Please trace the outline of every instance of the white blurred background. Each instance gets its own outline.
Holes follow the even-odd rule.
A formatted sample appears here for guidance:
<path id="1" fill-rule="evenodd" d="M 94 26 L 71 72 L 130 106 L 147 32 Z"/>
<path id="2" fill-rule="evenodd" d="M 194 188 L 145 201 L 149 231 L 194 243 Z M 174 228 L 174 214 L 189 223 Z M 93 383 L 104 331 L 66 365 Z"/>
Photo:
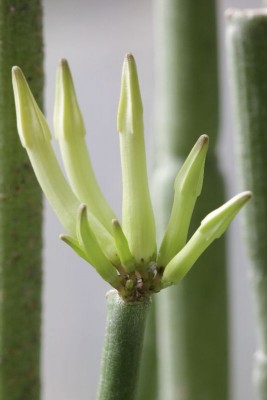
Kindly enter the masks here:
<path id="1" fill-rule="evenodd" d="M 130 1 L 124 0 L 94 0 L 60 1 L 44 0 L 45 69 L 46 75 L 46 114 L 51 125 L 52 121 L 56 67 L 60 58 L 67 58 L 71 66 L 77 93 L 87 129 L 87 136 L 92 162 L 101 187 L 119 217 L 121 206 L 121 181 L 118 136 L 116 132 L 116 117 L 120 86 L 120 77 L 123 58 L 126 52 L 133 52 L 137 62 L 144 107 L 148 164 L 151 172 L 153 153 L 153 91 L 154 85 L 153 62 L 153 1 L 143 0 Z M 42 371 L 43 377 L 43 400 L 86 400 L 95 398 L 105 323 L 105 293 L 108 287 L 89 265 L 80 259 L 64 244 L 57 238 L 62 229 L 49 206 L 45 204 L 44 254 L 43 331 Z M 253 307 L 246 277 L 247 267 L 240 237 L 240 226 L 237 220 L 232 226 L 228 237 L 230 246 L 229 279 L 231 301 L 232 381 L 232 399 L 237 400 L 253 400 L 250 374 L 255 341 Z M 222 99 L 221 135 L 219 150 L 222 168 L 225 174 L 229 198 L 238 191 L 233 172 L 234 165 L 233 142 L 233 125 L 226 69 L 224 10 L 229 7 L 261 7 L 261 0 L 218 0 L 220 55 L 221 93 Z"/>

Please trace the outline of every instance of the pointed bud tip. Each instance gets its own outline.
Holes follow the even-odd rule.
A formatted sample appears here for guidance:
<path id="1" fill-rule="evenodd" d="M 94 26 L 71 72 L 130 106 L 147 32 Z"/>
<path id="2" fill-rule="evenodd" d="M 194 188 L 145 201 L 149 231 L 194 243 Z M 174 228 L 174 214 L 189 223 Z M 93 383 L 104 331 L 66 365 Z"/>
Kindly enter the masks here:
<path id="1" fill-rule="evenodd" d="M 80 225 L 81 225 L 85 218 L 87 218 L 87 206 L 84 204 L 80 204 L 79 208 L 78 206 L 77 215 L 77 227 L 78 231 L 80 229 Z"/>
<path id="2" fill-rule="evenodd" d="M 135 60 L 132 54 L 127 53 L 124 59 L 122 72 L 121 89 L 118 111 L 117 126 L 118 132 L 123 133 L 133 133 L 138 130 L 138 127 L 142 126 L 143 122 L 143 110 L 141 96 L 139 86 L 137 70 Z"/>
<path id="3" fill-rule="evenodd" d="M 237 208 L 242 208 L 244 204 L 248 201 L 249 201 L 252 196 L 252 192 L 250 191 L 245 191 L 238 194 L 228 201 L 223 207 L 227 205 L 230 207 L 234 205 L 236 205 Z"/>
<path id="4" fill-rule="evenodd" d="M 247 202 L 253 195 L 254 194 L 250 191 L 245 191 L 240 194 L 240 196 L 241 194 L 243 198 L 246 199 Z"/>
<path id="5" fill-rule="evenodd" d="M 209 144 L 209 136 L 205 134 L 202 134 L 198 139 L 194 147 L 196 149 L 198 149 L 198 152 L 202 150 L 206 150 L 204 151 L 207 152 Z"/>
<path id="6" fill-rule="evenodd" d="M 242 192 L 238 195 L 234 197 L 237 199 L 237 201 L 240 205 L 240 209 L 251 199 L 253 195 L 251 191 L 246 191 Z"/>
<path id="7" fill-rule="evenodd" d="M 205 134 L 204 134 L 200 136 L 197 142 L 201 143 L 203 145 L 209 142 L 209 136 Z"/>
<path id="8" fill-rule="evenodd" d="M 22 72 L 20 68 L 21 67 L 16 66 L 13 66 L 12 69 L 12 74 L 17 77 L 18 77 L 24 74 Z"/>
<path id="9" fill-rule="evenodd" d="M 12 69 L 12 78 L 14 89 L 15 90 L 13 91 L 18 90 L 18 86 L 19 81 L 26 81 L 25 77 L 20 67 L 16 66 L 13 66 Z"/>
<path id="10" fill-rule="evenodd" d="M 59 66 L 64 67 L 66 67 L 67 66 L 68 68 L 68 63 L 67 59 L 63 58 L 62 58 L 59 63 Z"/>
<path id="11" fill-rule="evenodd" d="M 85 211 L 86 213 L 87 207 L 87 205 L 83 203 L 81 203 L 78 209 L 78 215 L 82 215 Z"/>
<path id="12" fill-rule="evenodd" d="M 119 221 L 116 219 L 112 219 L 112 226 L 115 228 L 119 227 L 120 225 Z"/>
<path id="13" fill-rule="evenodd" d="M 181 192 L 179 193 L 188 194 L 198 197 L 201 192 L 203 184 L 204 170 L 206 156 L 208 149 L 209 141 L 209 137 L 206 135 L 201 135 L 197 141 L 194 146 L 176 177 L 174 185 L 175 190 Z"/>
<path id="14" fill-rule="evenodd" d="M 128 63 L 126 64 L 135 63 L 135 61 L 134 57 L 132 53 L 126 53 L 125 57 L 124 58 L 124 62 Z"/>
<path id="15" fill-rule="evenodd" d="M 134 56 L 130 53 L 127 53 L 125 56 L 123 64 L 122 80 L 126 79 L 125 80 L 125 84 L 129 85 L 128 89 L 132 89 L 131 86 L 132 83 L 136 84 L 136 80 L 138 84 L 137 68 Z M 138 88 L 139 90 L 139 85 Z"/>
<path id="16" fill-rule="evenodd" d="M 78 102 L 70 68 L 67 59 L 62 58 L 59 63 L 57 71 L 56 88 L 56 96 L 54 110 L 54 125 L 55 135 L 58 140 L 63 139 L 70 140 L 78 136 L 85 136 L 85 129 L 83 119 Z"/>
<path id="17" fill-rule="evenodd" d="M 245 191 L 235 196 L 223 205 L 206 216 L 201 223 L 199 230 L 207 235 L 207 240 L 213 240 L 220 237 L 226 230 L 231 222 L 238 213 L 243 207 L 250 199 L 252 197 L 252 193 L 249 191 Z"/>
<path id="18" fill-rule="evenodd" d="M 66 74 L 71 75 L 71 73 L 68 61 L 66 60 L 68 59 L 62 58 L 59 63 L 58 68 L 60 72 L 64 74 L 64 73 L 68 73 Z"/>
<path id="19" fill-rule="evenodd" d="M 12 67 L 12 80 L 17 120 L 17 125 L 18 131 L 21 141 L 23 147 L 32 147 L 34 143 L 41 141 L 48 141 L 52 138 L 45 118 L 35 100 L 32 94 L 22 70 L 17 66 Z"/>

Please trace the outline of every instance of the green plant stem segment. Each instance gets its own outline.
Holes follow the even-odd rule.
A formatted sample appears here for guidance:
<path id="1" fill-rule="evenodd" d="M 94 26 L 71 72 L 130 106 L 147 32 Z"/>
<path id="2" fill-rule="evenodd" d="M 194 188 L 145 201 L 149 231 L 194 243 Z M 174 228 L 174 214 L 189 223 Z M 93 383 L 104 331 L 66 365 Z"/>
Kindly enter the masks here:
<path id="1" fill-rule="evenodd" d="M 34 176 L 27 154 L 21 146 L 17 131 L 14 102 L 10 72 L 13 65 L 18 64 L 23 68 L 33 90 L 34 96 L 42 107 L 43 79 L 42 9 L 40 0 L 3 0 L 0 4 L 0 87 L 1 91 L 0 104 L 0 261 L 0 400 L 38 400 L 40 396 L 40 353 L 41 271 L 41 220 L 42 208 L 41 191 Z"/>
<path id="2" fill-rule="evenodd" d="M 217 68 L 216 1 L 158 0 L 155 3 L 155 23 L 156 47 L 155 51 L 156 113 L 156 161 L 154 177 L 154 197 L 160 240 L 165 230 L 170 216 L 174 192 L 173 187 L 176 174 L 199 135 L 206 134 L 210 137 L 210 149 L 206 158 L 205 177 L 201 196 L 197 202 L 189 232 L 189 237 L 207 213 L 222 204 L 224 199 L 223 179 L 218 168 L 215 152 L 216 140 L 218 132 L 218 79 Z M 228 345 L 225 243 L 224 239 L 214 243 L 196 264 L 196 268 L 177 286 L 172 287 L 157 296 L 159 371 L 159 400 L 228 400 Z"/>
<path id="3" fill-rule="evenodd" d="M 227 36 L 228 51 L 235 108 L 237 128 L 237 148 L 240 171 L 239 175 L 241 186 L 248 185 L 253 192 L 253 200 L 244 213 L 245 219 L 245 233 L 250 261 L 250 279 L 256 305 L 259 340 L 258 350 L 255 354 L 254 372 L 253 376 L 258 398 L 262 400 L 267 400 L 267 268 L 267 249 L 266 245 L 267 229 L 267 182 L 266 178 L 267 164 L 267 109 L 266 105 L 267 97 L 267 9 L 260 10 L 229 10 L 227 14 L 228 23 Z"/>
<path id="4" fill-rule="evenodd" d="M 153 300 L 149 311 L 145 330 L 144 343 L 140 365 L 137 400 L 142 400 L 151 400 L 149 399 L 157 400 L 158 390 L 158 381 L 157 370 L 158 358 L 155 350 L 157 337 L 156 339 L 156 311 L 154 297 L 153 295 Z"/>
<path id="5" fill-rule="evenodd" d="M 124 302 L 115 290 L 107 292 L 107 316 L 106 329 L 101 369 L 100 382 L 97 398 L 97 400 L 134 400 L 136 396 L 138 373 L 147 313 L 150 306 L 150 299 L 145 299 L 142 301 L 131 303 Z"/>

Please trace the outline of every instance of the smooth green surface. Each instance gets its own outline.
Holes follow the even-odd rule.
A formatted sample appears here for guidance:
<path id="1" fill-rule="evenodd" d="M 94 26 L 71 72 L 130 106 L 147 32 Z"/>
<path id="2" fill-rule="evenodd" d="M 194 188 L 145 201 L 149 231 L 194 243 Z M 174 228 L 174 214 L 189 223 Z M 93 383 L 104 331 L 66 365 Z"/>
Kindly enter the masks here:
<path id="1" fill-rule="evenodd" d="M 96 179 L 92 166 L 85 139 L 85 129 L 80 109 L 78 104 L 71 74 L 68 64 L 66 60 L 62 60 L 58 68 L 57 74 L 56 91 L 56 97 L 54 113 L 54 126 L 55 134 L 59 142 L 61 154 L 66 172 L 72 189 L 79 200 L 87 205 L 89 211 L 93 213 L 97 218 L 110 233 L 112 229 L 111 222 L 115 216 L 109 205 L 103 195 Z"/>
<path id="2" fill-rule="evenodd" d="M 164 271 L 162 279 L 162 285 L 167 286 L 171 284 L 177 284 L 190 270 L 205 250 L 217 239 L 219 239 L 226 230 L 236 215 L 251 197 L 251 192 L 246 191 L 235 196 L 225 204 L 208 214 L 201 222 L 199 227 L 179 253 L 168 263 Z"/>
<path id="3" fill-rule="evenodd" d="M 132 55 L 128 54 L 124 60 L 123 66 L 120 97 L 118 110 L 117 127 L 120 139 L 120 147 L 122 174 L 123 191 L 122 214 L 122 227 L 129 244 L 130 250 L 140 267 L 140 269 L 145 268 L 147 264 L 156 253 L 156 231 L 154 218 L 148 184 L 147 175 L 143 119 L 143 109 L 135 61 Z"/>
<path id="4" fill-rule="evenodd" d="M 267 282 L 267 248 L 266 244 L 267 230 L 267 181 L 266 177 L 267 165 L 267 44 L 267 12 L 253 10 L 241 11 L 235 10 L 228 13 L 228 20 L 227 39 L 230 69 L 236 117 L 237 146 L 240 186 L 249 188 L 253 193 L 253 200 L 245 210 L 245 224 L 244 229 L 250 262 L 250 271 L 249 275 L 256 305 L 259 343 L 257 352 L 255 356 L 254 379 L 257 392 L 260 400 L 267 400 Z"/>
<path id="5" fill-rule="evenodd" d="M 11 66 L 20 65 L 24 70 L 40 106 L 42 106 L 43 74 L 42 61 L 43 57 L 42 40 L 42 17 L 41 2 L 37 0 L 2 0 L 0 4 L 0 37 L 1 41 L 0 52 L 0 221 L 0 308 L 0 400 L 38 400 L 40 396 L 40 377 L 39 373 L 40 355 L 41 263 L 41 192 L 32 171 L 28 157 L 25 151 L 21 146 L 17 131 L 14 103 L 11 80 Z"/>
<path id="6" fill-rule="evenodd" d="M 51 138 L 51 134 L 46 119 L 38 106 L 25 77 L 22 71 L 19 67 L 12 68 L 12 80 L 16 110 L 18 131 L 22 145 L 26 149 L 34 171 L 38 181 L 49 202 L 56 213 L 63 226 L 70 234 L 74 234 L 76 230 L 76 217 L 78 208 L 80 203 L 71 190 L 62 172 L 50 142 Z"/>
<path id="7" fill-rule="evenodd" d="M 22 144 L 26 149 L 34 171 L 38 181 L 49 202 L 57 215 L 63 226 L 70 235 L 76 237 L 77 219 L 80 202 L 71 189 L 62 172 L 50 142 L 51 136 L 49 127 L 45 118 L 38 106 L 29 87 L 25 77 L 19 67 L 13 67 L 12 72 L 12 78 L 16 110 L 18 131 Z M 114 262 L 118 262 L 114 240 L 111 234 L 101 223 L 92 212 L 90 207 L 86 213 L 89 222 L 93 230 L 99 244 L 108 258 Z"/>
<path id="8" fill-rule="evenodd" d="M 196 204 L 190 231 L 189 237 L 208 213 L 222 204 L 224 200 L 223 180 L 218 169 L 214 150 L 218 133 L 218 101 L 217 46 L 215 0 L 156 0 L 155 5 L 155 22 L 156 44 L 155 55 L 156 67 L 155 71 L 156 91 L 156 159 L 153 196 L 155 203 L 160 239 L 166 227 L 170 215 L 173 198 L 173 184 L 175 176 L 200 134 L 207 134 L 210 138 L 209 150 L 206 161 L 203 190 Z M 228 339 L 225 252 L 225 242 L 223 238 L 211 246 L 201 257 L 186 278 L 176 287 L 164 290 L 157 300 L 157 304 L 160 368 L 159 372 L 160 392 L 160 400 L 228 400 Z"/>
<path id="9" fill-rule="evenodd" d="M 173 156 L 176 160 L 177 154 L 187 157 L 193 145 L 201 134 L 206 134 L 210 136 L 210 148 L 215 148 L 218 131 L 218 99 L 217 92 L 218 88 L 217 73 L 217 41 L 215 12 L 216 0 L 155 0 L 155 26 L 156 108 L 157 154 L 158 160 Z"/>
<path id="10" fill-rule="evenodd" d="M 133 303 L 125 303 L 119 296 L 116 291 L 109 291 L 107 295 L 107 310 L 106 329 L 102 359 L 100 379 L 97 400 L 132 400 L 136 399 L 136 393 L 138 377 L 138 372 L 142 348 L 147 313 L 150 305 L 150 300 L 146 300 Z"/>
<path id="11" fill-rule="evenodd" d="M 170 260 L 181 250 L 186 243 L 191 219 L 197 198 L 201 193 L 203 182 L 204 168 L 207 150 L 208 150 L 208 138 L 206 135 L 202 135 L 197 142 L 191 151 L 185 162 L 179 171 L 175 179 L 174 188 L 174 199 L 170 217 L 164 237 L 161 244 L 157 261 L 158 264 L 165 267 Z"/>
<path id="12" fill-rule="evenodd" d="M 83 247 L 87 255 L 89 261 L 91 265 L 95 267 L 97 271 L 104 280 L 110 283 L 114 287 L 118 286 L 119 278 L 117 272 L 115 268 L 105 255 L 102 250 L 97 241 L 93 231 L 90 226 L 87 215 L 87 209 L 85 205 L 80 207 L 79 212 L 77 224 L 77 237 L 79 242 Z"/>

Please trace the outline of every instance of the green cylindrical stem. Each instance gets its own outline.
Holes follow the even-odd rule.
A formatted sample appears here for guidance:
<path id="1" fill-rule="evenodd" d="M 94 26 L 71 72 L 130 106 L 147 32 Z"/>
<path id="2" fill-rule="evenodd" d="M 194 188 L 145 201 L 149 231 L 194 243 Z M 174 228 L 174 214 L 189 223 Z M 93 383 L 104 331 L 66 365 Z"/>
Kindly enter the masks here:
<path id="1" fill-rule="evenodd" d="M 147 320 L 144 339 L 144 343 L 139 374 L 138 394 L 137 397 L 138 400 L 157 400 L 158 388 L 158 378 L 157 374 L 158 360 L 157 352 L 155 351 L 156 347 L 156 315 L 155 302 L 153 301 L 151 306 Z"/>
<path id="2" fill-rule="evenodd" d="M 228 24 L 227 39 L 233 92 L 237 126 L 237 146 L 239 165 L 240 186 L 249 188 L 253 193 L 253 199 L 244 211 L 245 221 L 245 233 L 250 261 L 250 279 L 256 303 L 259 340 L 259 348 L 255 356 L 255 369 L 254 374 L 256 387 L 261 400 L 267 399 L 267 275 L 267 249 L 266 245 L 267 229 L 267 182 L 266 178 L 267 164 L 267 109 L 266 105 L 267 99 L 267 10 L 247 10 L 243 11 L 231 10 L 228 14 Z"/>
<path id="3" fill-rule="evenodd" d="M 197 203 L 192 222 L 190 236 L 205 215 L 224 202 L 223 181 L 217 166 L 215 152 L 216 140 L 218 132 L 218 83 L 217 64 L 216 1 L 157 0 L 155 12 L 156 18 L 156 126 L 157 130 L 156 153 L 156 165 L 154 179 L 154 189 L 160 234 L 162 236 L 168 222 L 173 198 L 173 183 L 175 175 L 199 136 L 206 133 L 210 138 L 210 146 L 206 161 L 203 191 Z M 192 271 L 178 286 L 164 291 L 157 300 L 160 361 L 159 366 L 160 400 L 204 400 L 226 400 L 228 396 L 228 345 L 225 244 L 221 239 L 203 254 Z"/>
<path id="4" fill-rule="evenodd" d="M 150 300 L 146 300 L 132 303 L 127 303 L 122 300 L 116 291 L 113 290 L 107 293 L 107 316 L 106 329 L 101 369 L 100 381 L 97 400 L 134 400 L 136 396 L 138 373 L 141 355 L 147 313 L 150 305 Z"/>
<path id="5" fill-rule="evenodd" d="M 224 249 L 226 240 L 222 237 L 206 250 L 189 273 L 178 285 L 166 289 L 157 296 L 158 326 L 157 325 L 159 368 L 159 400 L 192 400 L 217 399 L 224 400 L 228 398 L 228 369 L 227 294 L 226 288 L 225 255 Z M 224 196 L 222 178 L 217 168 L 207 160 L 205 180 L 202 194 L 198 201 L 191 230 L 195 230 L 205 215 L 219 205 Z M 207 195 L 215 181 L 217 190 L 211 196 Z"/>
<path id="6" fill-rule="evenodd" d="M 158 159 L 180 155 L 186 157 L 196 141 L 201 134 L 211 135 L 210 150 L 215 147 L 218 127 L 218 97 L 217 64 L 217 38 L 215 8 L 216 0 L 202 0 L 198 1 L 186 0 L 156 0 L 155 7 L 155 31 L 156 47 L 155 51 L 156 71 L 156 103 L 157 151 Z"/>
<path id="7" fill-rule="evenodd" d="M 0 400 L 16 400 L 20 399 L 35 400 L 40 399 L 40 339 L 41 277 L 41 192 L 37 184 L 26 153 L 22 147 L 17 132 L 14 102 L 11 79 L 11 66 L 20 65 L 24 70 L 39 104 L 42 105 L 43 75 L 42 61 L 43 57 L 42 46 L 42 13 L 40 0 L 3 0 L 0 4 L 0 37 L 1 41 L 0 52 L 0 155 L 0 271 L 0 354 L 1 361 L 0 370 Z"/>

